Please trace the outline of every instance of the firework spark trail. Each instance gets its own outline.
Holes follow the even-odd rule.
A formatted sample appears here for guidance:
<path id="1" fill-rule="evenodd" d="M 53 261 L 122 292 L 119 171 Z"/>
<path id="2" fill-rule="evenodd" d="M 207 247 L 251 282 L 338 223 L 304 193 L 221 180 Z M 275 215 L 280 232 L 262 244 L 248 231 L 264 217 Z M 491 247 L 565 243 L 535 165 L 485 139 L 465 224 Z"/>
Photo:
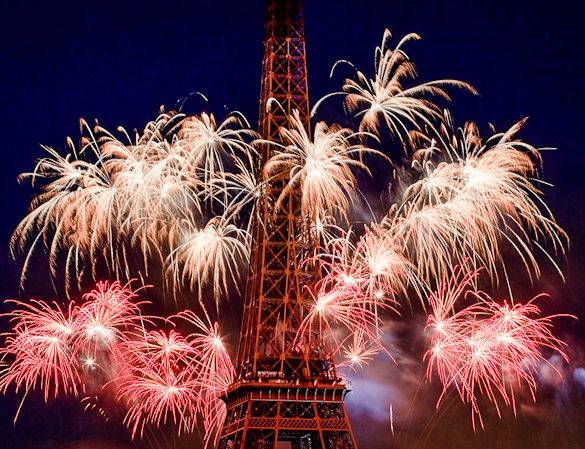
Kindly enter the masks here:
<path id="1" fill-rule="evenodd" d="M 84 411 L 91 411 L 101 416 L 106 423 L 111 419 L 108 413 L 105 409 L 100 406 L 99 402 L 99 398 L 96 394 L 92 396 L 88 396 L 81 399 L 80 402 L 84 407 Z"/>
<path id="2" fill-rule="evenodd" d="M 450 99 L 445 87 L 459 87 L 474 93 L 475 91 L 469 84 L 455 80 L 440 80 L 424 83 L 408 88 L 403 87 L 404 80 L 416 78 L 416 69 L 402 48 L 407 42 L 421 39 L 417 34 L 412 33 L 402 38 L 394 49 L 389 47 L 390 31 L 385 29 L 381 45 L 375 50 L 375 72 L 374 79 L 370 79 L 348 61 L 337 61 L 331 72 L 331 76 L 339 63 L 349 64 L 355 71 L 356 79 L 346 79 L 342 91 L 327 95 L 317 102 L 313 109 L 313 115 L 324 100 L 332 96 L 344 95 L 346 107 L 360 118 L 360 129 L 379 133 L 381 123 L 385 123 L 389 131 L 396 137 L 400 139 L 407 137 L 411 128 L 420 129 L 421 124 L 433 127 L 433 122 L 440 117 L 441 109 L 434 103 L 424 97 L 433 96 L 448 100 Z"/>
<path id="3" fill-rule="evenodd" d="M 309 136 L 297 110 L 290 118 L 291 129 L 281 128 L 280 133 L 284 144 L 269 141 L 267 142 L 275 147 L 274 154 L 263 169 L 269 178 L 283 178 L 288 180 L 275 206 L 277 209 L 285 197 L 299 185 L 302 190 L 301 196 L 303 215 L 311 217 L 315 215 L 336 216 L 347 219 L 351 195 L 356 190 L 357 180 L 351 168 L 356 168 L 371 173 L 368 167 L 362 160 L 365 154 L 374 154 L 385 157 L 382 152 L 349 142 L 364 133 L 356 133 L 349 129 L 337 125 L 329 126 L 323 122 L 317 123 L 313 132 L 313 139 Z"/>
<path id="4" fill-rule="evenodd" d="M 428 317 L 427 329 L 432 329 L 431 348 L 425 355 L 427 362 L 427 377 L 431 379 L 435 370 L 443 386 L 443 392 L 437 406 L 450 388 L 455 388 L 462 400 L 471 405 L 473 428 L 478 418 L 480 427 L 484 427 L 478 396 L 483 395 L 491 401 L 500 415 L 500 402 L 516 411 L 515 390 L 526 386 L 534 400 L 537 386 L 536 379 L 539 363 L 548 363 L 543 354 L 544 349 L 555 352 L 568 361 L 562 349 L 566 345 L 552 334 L 552 319 L 564 315 L 542 316 L 540 309 L 534 302 L 539 296 L 524 304 L 510 305 L 506 302 L 502 305 L 495 302 L 485 293 L 472 290 L 472 284 L 478 272 L 465 272 L 461 267 L 457 267 L 448 281 L 444 281 L 429 299 L 434 314 Z M 454 313 L 455 303 L 466 296 L 476 296 L 479 301 Z"/>
<path id="5" fill-rule="evenodd" d="M 199 418 L 203 424 L 205 445 L 216 440 L 225 416 L 225 404 L 219 399 L 233 381 L 236 372 L 220 335 L 218 323 L 208 325 L 191 311 L 182 312 L 173 318 L 184 320 L 195 327 L 195 332 L 185 337 L 176 331 L 148 330 L 144 327 L 155 324 L 152 319 L 141 315 L 140 306 L 144 304 L 130 288 L 119 283 L 98 282 L 95 289 L 83 296 L 83 304 L 77 306 L 71 303 L 65 311 L 56 303 L 50 304 L 40 301 L 25 303 L 14 301 L 18 308 L 8 315 L 12 317 L 13 329 L 6 337 L 0 353 L 0 361 L 8 363 L 0 377 L 0 388 L 3 393 L 11 387 L 24 392 L 23 401 L 30 392 L 38 388 L 43 392 L 45 400 L 65 394 L 79 395 L 86 392 L 86 384 L 92 377 L 92 383 L 102 382 L 96 393 L 80 399 L 86 410 L 91 409 L 107 419 L 107 415 L 98 402 L 99 396 L 108 388 L 126 409 L 123 421 L 129 428 L 133 437 L 142 436 L 146 426 L 157 427 L 173 422 L 179 433 L 194 431 Z M 99 367 L 104 376 L 96 377 L 92 371 Z"/>
<path id="6" fill-rule="evenodd" d="M 249 233 L 228 222 L 222 217 L 214 217 L 201 229 L 194 228 L 188 223 L 183 240 L 169 255 L 167 259 L 167 266 L 168 278 L 172 280 L 172 287 L 177 288 L 184 285 L 190 285 L 191 289 L 198 292 L 199 298 L 203 298 L 203 288 L 208 282 L 212 283 L 215 302 L 218 308 L 220 299 L 228 293 L 228 281 L 238 289 L 238 267 L 240 263 L 249 260 Z"/>
<path id="7" fill-rule="evenodd" d="M 562 249 L 565 236 L 542 201 L 540 192 L 535 185 L 536 165 L 540 157 L 538 150 L 532 146 L 513 138 L 524 122 L 520 122 L 504 133 L 495 133 L 484 144 L 475 125 L 469 123 L 460 131 L 461 139 L 456 138 L 456 132 L 444 138 L 442 151 L 433 141 L 435 158 L 419 161 L 414 165 L 421 167 L 422 178 L 409 186 L 400 207 L 390 211 L 384 222 L 387 232 L 401 240 L 398 246 L 404 249 L 406 257 L 411 260 L 419 259 L 419 276 L 428 283 L 441 278 L 452 266 L 465 264 L 469 269 L 485 267 L 492 278 L 497 280 L 499 267 L 504 266 L 500 251 L 503 244 L 507 244 L 516 252 L 529 274 L 540 275 L 540 270 L 531 247 L 543 248 L 536 240 L 544 237 L 553 242 L 555 249 Z"/>
<path id="8" fill-rule="evenodd" d="M 76 395 L 82 390 L 81 380 L 78 370 L 78 360 L 71 348 L 72 338 L 77 331 L 76 316 L 78 310 L 72 303 L 64 310 L 56 303 L 50 304 L 42 301 L 32 300 L 27 303 L 16 301 L 11 301 L 18 307 L 9 315 L 13 324 L 12 331 L 6 335 L 4 344 L 0 351 L 0 361 L 9 363 L 0 376 L 0 390 L 5 393 L 13 385 L 17 393 L 23 391 L 23 402 L 29 392 L 38 388 L 42 391 L 46 402 L 50 396 L 56 397 L 64 392 Z M 19 417 L 17 411 L 15 420 Z"/>
<path id="9" fill-rule="evenodd" d="M 185 236 L 197 229 L 196 223 L 213 209 L 211 204 L 204 208 L 203 199 L 209 199 L 210 185 L 225 176 L 232 183 L 240 176 L 243 183 L 250 175 L 238 155 L 249 157 L 256 152 L 245 139 L 256 135 L 242 126 L 247 123 L 236 114 L 217 125 L 214 116 L 205 114 L 188 118 L 181 114 L 164 113 L 145 127 L 143 134 L 125 144 L 99 126 L 93 130 L 83 121 L 83 128 L 90 134 L 78 151 L 71 144 L 69 154 L 63 157 L 51 148 L 45 147 L 50 156 L 40 160 L 32 173 L 23 174 L 23 178 L 30 177 L 33 185 L 42 180 L 42 192 L 32 201 L 30 212 L 16 228 L 11 241 L 12 254 L 25 253 L 22 277 L 24 283 L 31 258 L 38 246 L 44 245 L 49 255 L 51 276 L 57 278 L 60 264 L 63 264 L 68 289 L 79 284 L 84 274 L 96 277 L 97 260 L 104 262 L 114 277 L 131 279 L 129 255 L 139 251 L 145 273 L 153 260 L 163 264 L 169 253 L 182 245 L 186 245 Z M 227 187 L 210 199 L 211 203 L 231 202 L 231 209 L 238 210 L 241 206 L 240 201 L 249 201 L 248 197 Z M 217 278 L 232 274 L 214 271 L 213 282 L 216 290 L 223 280 Z M 226 162 L 236 170 L 228 177 L 224 170 Z M 176 267 L 186 271 L 200 264 L 192 263 Z M 183 275 L 201 280 L 196 272 Z M 234 192 L 236 198 L 228 199 Z"/>

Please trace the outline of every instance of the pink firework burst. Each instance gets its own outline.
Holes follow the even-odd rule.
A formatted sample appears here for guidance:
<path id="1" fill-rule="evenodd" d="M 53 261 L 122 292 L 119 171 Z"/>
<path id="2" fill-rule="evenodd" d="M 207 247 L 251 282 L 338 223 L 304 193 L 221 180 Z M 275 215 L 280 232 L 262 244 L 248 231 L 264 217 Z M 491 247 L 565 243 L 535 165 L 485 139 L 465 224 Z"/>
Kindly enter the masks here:
<path id="1" fill-rule="evenodd" d="M 145 363 L 127 365 L 123 376 L 117 380 L 117 398 L 128 406 L 124 421 L 131 430 L 133 439 L 136 435 L 142 436 L 145 425 L 159 426 L 172 421 L 177 427 L 179 433 L 192 431 L 196 422 L 197 406 L 200 396 L 199 386 L 194 377 L 194 373 L 189 365 L 181 366 L 168 360 L 161 360 L 149 363 L 146 359 L 141 361 Z"/>
<path id="2" fill-rule="evenodd" d="M 319 342 L 328 337 L 334 344 L 334 352 L 339 352 L 348 334 L 360 333 L 369 340 L 376 341 L 378 337 L 379 324 L 380 319 L 376 311 L 372 309 L 374 300 L 368 298 L 357 285 L 352 282 L 344 282 L 331 289 L 327 289 L 327 284 L 324 282 L 319 285 L 316 293 L 308 291 L 312 298 L 312 302 L 306 316 L 299 327 L 295 341 L 295 346 L 301 345 L 305 342 L 310 342 L 314 337 Z M 338 336 L 341 332 L 345 337 L 340 340 Z"/>
<path id="3" fill-rule="evenodd" d="M 483 421 L 479 404 L 479 397 L 484 396 L 493 403 L 499 416 L 501 404 L 512 407 L 516 413 L 515 391 L 526 387 L 534 399 L 537 386 L 536 380 L 539 364 L 548 363 L 543 354 L 545 348 L 568 360 L 562 349 L 565 344 L 552 334 L 552 320 L 562 315 L 543 316 L 535 302 L 541 295 L 524 304 L 498 304 L 486 294 L 471 289 L 479 271 L 466 272 L 458 266 L 448 281 L 443 281 L 429 299 L 433 313 L 427 319 L 427 329 L 432 329 L 431 346 L 424 357 L 427 361 L 427 375 L 430 380 L 435 370 L 443 386 L 443 390 L 437 406 L 450 388 L 455 388 L 462 400 L 471 405 L 473 427 L 476 428 L 476 417 L 483 428 Z M 455 312 L 455 303 L 463 296 L 473 296 L 478 302 Z"/>
<path id="4" fill-rule="evenodd" d="M 9 363 L 0 376 L 0 390 L 5 392 L 13 385 L 16 391 L 24 391 L 23 402 L 30 391 L 40 387 L 46 402 L 50 396 L 56 397 L 61 393 L 72 393 L 76 395 L 83 388 L 78 369 L 78 360 L 71 348 L 71 342 L 77 330 L 76 317 L 79 311 L 71 302 L 65 310 L 56 303 L 50 304 L 42 301 L 32 300 L 27 303 L 16 301 L 10 301 L 16 304 L 17 308 L 9 314 L 13 327 L 12 331 L 6 334 L 5 344 L 0 350 L 0 361 Z M 15 416 L 16 421 L 20 407 Z"/>
<path id="5" fill-rule="evenodd" d="M 219 433 L 226 417 L 226 407 L 224 401 L 220 399 L 234 379 L 236 373 L 231 358 L 219 331 L 219 323 L 207 323 L 189 309 L 178 314 L 175 318 L 180 318 L 195 326 L 196 331 L 187 337 L 190 344 L 194 350 L 194 356 L 191 362 L 197 374 L 197 380 L 200 390 L 200 396 L 197 406 L 202 416 L 204 433 L 204 441 L 206 446 L 212 442 L 216 444 Z"/>
<path id="6" fill-rule="evenodd" d="M 74 351 L 79 353 L 87 360 L 95 360 L 101 356 L 119 357 L 118 349 L 120 343 L 128 339 L 130 335 L 138 331 L 142 322 L 148 320 L 140 315 L 140 303 L 135 301 L 138 296 L 126 285 L 122 285 L 118 282 L 97 282 L 96 288 L 83 296 L 84 302 L 76 315 L 76 326 L 78 330 L 73 343 Z"/>
<path id="7" fill-rule="evenodd" d="M 195 365 L 198 371 L 200 381 L 210 390 L 220 394 L 232 383 L 235 375 L 235 370 L 231 358 L 220 333 L 218 323 L 207 324 L 197 315 L 188 309 L 176 315 L 175 318 L 180 318 L 195 326 L 196 331 L 190 334 L 187 339 L 194 351 L 194 356 L 191 363 Z"/>

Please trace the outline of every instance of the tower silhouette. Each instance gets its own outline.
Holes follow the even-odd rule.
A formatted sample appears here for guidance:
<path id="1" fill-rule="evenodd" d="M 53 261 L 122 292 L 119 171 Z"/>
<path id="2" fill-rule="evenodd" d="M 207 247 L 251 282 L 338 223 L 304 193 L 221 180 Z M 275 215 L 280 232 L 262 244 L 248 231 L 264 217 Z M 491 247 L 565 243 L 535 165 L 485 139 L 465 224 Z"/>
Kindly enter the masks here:
<path id="1" fill-rule="evenodd" d="M 356 447 L 343 401 L 349 388 L 337 374 L 332 357 L 319 340 L 320 335 L 309 335 L 302 341 L 294 341 L 307 308 L 305 285 L 313 285 L 319 272 L 309 263 L 304 263 L 312 248 L 304 231 L 306 217 L 302 217 L 298 193 L 292 192 L 282 201 L 280 207 L 275 207 L 287 178 L 270 179 L 256 205 L 256 213 L 253 218 L 253 244 L 246 293 L 237 364 L 238 377 L 226 394 L 227 416 L 219 443 L 218 449 L 352 449 Z M 289 126 L 290 117 L 296 110 L 305 128 L 310 132 L 306 58 L 302 4 L 301 0 L 268 0 L 267 4 L 259 118 L 259 131 L 264 139 L 278 142 L 280 138 L 279 128 Z M 271 157 L 271 145 L 262 145 L 260 151 L 260 168 Z"/>

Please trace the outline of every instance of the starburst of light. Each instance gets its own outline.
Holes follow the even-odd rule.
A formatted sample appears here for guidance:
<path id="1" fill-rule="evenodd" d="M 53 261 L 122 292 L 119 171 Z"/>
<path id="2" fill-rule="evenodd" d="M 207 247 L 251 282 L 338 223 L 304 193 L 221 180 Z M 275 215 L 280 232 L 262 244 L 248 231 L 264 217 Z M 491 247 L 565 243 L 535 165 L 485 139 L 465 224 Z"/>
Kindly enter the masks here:
<path id="1" fill-rule="evenodd" d="M 564 315 L 543 316 L 535 302 L 538 296 L 524 304 L 497 303 L 488 295 L 473 288 L 473 283 L 479 271 L 465 272 L 461 267 L 457 267 L 450 278 L 443 281 L 429 299 L 433 314 L 428 317 L 427 327 L 432 333 L 429 349 L 425 355 L 427 362 L 427 375 L 430 379 L 436 373 L 443 386 L 443 395 L 452 388 L 456 390 L 463 401 L 470 404 L 474 428 L 477 419 L 483 428 L 483 421 L 479 403 L 479 395 L 485 395 L 494 405 L 499 416 L 501 404 L 509 406 L 516 412 L 515 391 L 525 386 L 534 399 L 537 386 L 538 367 L 540 363 L 550 364 L 542 353 L 545 349 L 560 355 L 563 359 L 568 360 L 562 349 L 566 345 L 552 334 L 553 319 Z M 457 302 L 463 300 L 466 295 L 475 297 L 481 300 L 463 308 L 457 307 Z"/>

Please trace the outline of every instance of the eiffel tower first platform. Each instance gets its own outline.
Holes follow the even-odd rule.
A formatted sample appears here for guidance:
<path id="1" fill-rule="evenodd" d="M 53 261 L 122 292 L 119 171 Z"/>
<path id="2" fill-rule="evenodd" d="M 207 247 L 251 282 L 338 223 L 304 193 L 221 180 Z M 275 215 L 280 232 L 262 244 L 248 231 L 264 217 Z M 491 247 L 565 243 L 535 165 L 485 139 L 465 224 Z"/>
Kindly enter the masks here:
<path id="1" fill-rule="evenodd" d="M 312 285 L 318 276 L 317 270 L 303 263 L 311 249 L 305 240 L 298 192 L 292 192 L 276 210 L 274 206 L 287 180 L 278 178 L 269 182 L 263 196 L 257 202 L 253 225 L 253 245 L 245 301 L 237 365 L 238 377 L 225 396 L 227 416 L 219 442 L 218 449 L 355 449 L 356 445 L 344 404 L 348 387 L 338 375 L 332 358 L 318 335 L 310 336 L 294 345 L 298 327 L 307 311 L 306 294 L 302 285 Z M 302 2 L 298 0 L 269 0 L 267 4 L 259 120 L 259 131 L 264 139 L 279 141 L 279 128 L 289 126 L 289 118 L 296 109 L 308 132 L 310 127 L 305 45 Z M 261 167 L 269 159 L 271 148 L 265 145 L 261 150 Z"/>

